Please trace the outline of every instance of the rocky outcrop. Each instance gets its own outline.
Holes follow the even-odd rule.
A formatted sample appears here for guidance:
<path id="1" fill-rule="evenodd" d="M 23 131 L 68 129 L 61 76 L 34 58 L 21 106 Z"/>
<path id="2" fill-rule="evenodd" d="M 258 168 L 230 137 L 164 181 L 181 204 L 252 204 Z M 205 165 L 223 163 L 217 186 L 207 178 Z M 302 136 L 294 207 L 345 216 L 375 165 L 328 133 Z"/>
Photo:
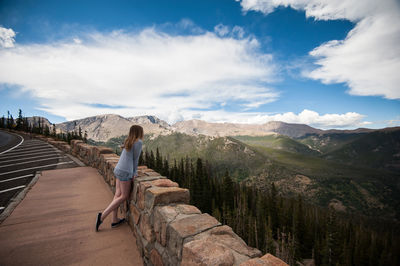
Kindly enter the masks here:
<path id="1" fill-rule="evenodd" d="M 32 117 L 27 117 L 28 124 L 32 127 L 34 127 L 32 126 L 38 127 L 39 125 L 44 128 L 46 126 L 48 126 L 50 130 L 52 129 L 52 125 L 50 121 L 47 118 L 38 116 L 34 116 Z"/>
<path id="2" fill-rule="evenodd" d="M 229 226 L 223 225 L 213 217 L 206 213 L 202 213 L 198 208 L 189 204 L 190 198 L 189 191 L 184 188 L 180 188 L 177 183 L 144 166 L 139 166 L 138 177 L 134 180 L 131 194 L 129 199 L 119 207 L 125 213 L 132 231 L 136 238 L 138 248 L 145 265 L 165 266 L 170 265 L 244 265 L 271 265 L 282 266 L 288 264 L 269 254 L 263 256 L 259 250 L 248 246 L 239 236 L 235 234 Z M 115 191 L 115 179 L 113 172 L 119 158 L 108 148 L 88 145 L 78 140 L 72 140 L 70 146 L 64 142 L 42 137 L 41 138 L 65 152 L 73 154 L 86 164 L 96 168 L 113 191 Z"/>

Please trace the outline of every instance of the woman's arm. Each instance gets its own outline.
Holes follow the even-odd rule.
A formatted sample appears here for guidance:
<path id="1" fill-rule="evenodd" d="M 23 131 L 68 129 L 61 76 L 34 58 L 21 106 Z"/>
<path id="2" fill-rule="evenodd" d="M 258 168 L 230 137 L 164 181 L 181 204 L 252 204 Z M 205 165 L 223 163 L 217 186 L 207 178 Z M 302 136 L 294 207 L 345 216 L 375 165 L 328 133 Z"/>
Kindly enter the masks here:
<path id="1" fill-rule="evenodd" d="M 138 140 L 134 145 L 133 150 L 133 168 L 134 176 L 137 176 L 137 171 L 139 158 L 142 150 L 142 141 Z"/>

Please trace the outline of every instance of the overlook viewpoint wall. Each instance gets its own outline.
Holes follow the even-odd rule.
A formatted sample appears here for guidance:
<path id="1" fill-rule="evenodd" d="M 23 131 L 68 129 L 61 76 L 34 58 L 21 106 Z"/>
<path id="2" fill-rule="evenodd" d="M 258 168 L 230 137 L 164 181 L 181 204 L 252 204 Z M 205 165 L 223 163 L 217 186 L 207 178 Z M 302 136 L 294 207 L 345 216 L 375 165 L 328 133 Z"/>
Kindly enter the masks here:
<path id="1" fill-rule="evenodd" d="M 243 266 L 262 265 L 284 266 L 286 263 L 270 254 L 262 255 L 259 250 L 248 246 L 239 236 L 235 234 L 229 226 L 223 225 L 213 217 L 206 213 L 203 213 L 193 205 L 189 205 L 190 197 L 188 189 L 182 188 L 175 182 L 144 166 L 139 166 L 138 177 L 133 181 L 130 197 L 121 207 L 136 238 L 138 248 L 145 265 L 226 265 L 239 265 Z M 120 157 L 109 148 L 89 145 L 79 140 L 72 140 L 70 145 L 62 141 L 58 141 L 41 136 L 36 136 L 63 151 L 77 157 L 87 165 L 97 169 L 115 194 L 115 179 L 113 171 Z"/>

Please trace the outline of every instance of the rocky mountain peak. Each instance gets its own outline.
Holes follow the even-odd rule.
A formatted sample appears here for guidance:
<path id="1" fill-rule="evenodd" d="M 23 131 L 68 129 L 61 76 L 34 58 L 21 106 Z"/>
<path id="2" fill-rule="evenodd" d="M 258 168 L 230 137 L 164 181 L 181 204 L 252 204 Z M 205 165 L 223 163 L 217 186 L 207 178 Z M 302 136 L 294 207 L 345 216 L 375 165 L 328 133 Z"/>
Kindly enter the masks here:
<path id="1" fill-rule="evenodd" d="M 161 126 L 167 128 L 171 126 L 166 122 L 163 120 L 162 120 L 155 116 L 149 115 L 145 115 L 143 116 L 139 116 L 126 118 L 129 120 L 135 123 L 140 124 L 157 124 Z"/>
<path id="2" fill-rule="evenodd" d="M 170 126 L 164 121 L 152 116 L 142 116 L 126 118 L 115 114 L 102 114 L 104 115 L 99 115 L 62 123 L 56 125 L 57 129 L 65 132 L 70 131 L 77 131 L 80 126 L 82 132 L 87 132 L 88 138 L 97 141 L 106 141 L 111 138 L 127 135 L 130 127 L 134 124 L 140 125 L 143 127 L 145 134 L 153 134 L 157 135 L 164 134 L 169 134 L 171 131 Z"/>

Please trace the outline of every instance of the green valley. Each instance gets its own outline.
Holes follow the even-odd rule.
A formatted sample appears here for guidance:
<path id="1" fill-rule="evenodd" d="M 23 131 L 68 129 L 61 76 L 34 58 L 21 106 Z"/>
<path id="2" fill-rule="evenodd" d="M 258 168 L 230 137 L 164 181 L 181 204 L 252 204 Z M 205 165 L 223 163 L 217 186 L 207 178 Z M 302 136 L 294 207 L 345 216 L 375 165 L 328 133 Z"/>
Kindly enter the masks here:
<path id="1" fill-rule="evenodd" d="M 172 166 L 174 161 L 187 157 L 191 159 L 201 158 L 205 160 L 211 172 L 216 176 L 223 176 L 227 169 L 233 179 L 265 190 L 269 189 L 272 182 L 277 186 L 278 191 L 284 195 L 293 197 L 301 193 L 308 202 L 322 206 L 331 206 L 338 210 L 345 211 L 349 213 L 359 213 L 369 216 L 377 216 L 399 219 L 400 196 L 398 183 L 400 175 L 395 172 L 356 162 L 349 164 L 350 160 L 338 160 L 341 151 L 349 145 L 355 145 L 365 139 L 373 138 L 376 132 L 355 134 L 349 134 L 315 135 L 297 139 L 277 134 L 262 136 L 213 137 L 201 135 L 195 136 L 177 132 L 167 135 L 146 135 L 144 141 L 144 150 L 156 152 L 157 147 Z M 117 150 L 123 141 L 124 136 L 104 142 L 96 142 L 97 145 L 105 145 Z M 390 143 L 394 150 L 399 149 L 392 143 L 397 141 L 394 135 Z M 361 151 L 366 154 L 375 147 L 371 146 Z M 322 150 L 316 143 L 326 143 Z M 309 144 L 312 138 L 314 145 Z M 318 149 L 327 152 L 315 151 Z M 398 134 L 399 130 L 392 134 Z"/>

